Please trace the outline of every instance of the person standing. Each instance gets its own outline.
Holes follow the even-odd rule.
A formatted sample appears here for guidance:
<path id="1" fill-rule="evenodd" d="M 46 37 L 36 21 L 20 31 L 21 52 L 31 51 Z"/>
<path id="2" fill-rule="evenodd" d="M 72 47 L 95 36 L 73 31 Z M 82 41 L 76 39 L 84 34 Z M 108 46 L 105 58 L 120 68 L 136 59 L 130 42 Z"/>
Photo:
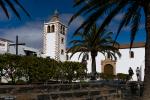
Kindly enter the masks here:
<path id="1" fill-rule="evenodd" d="M 137 81 L 140 81 L 140 72 L 141 74 L 139 67 L 137 67 L 136 71 Z"/>
<path id="2" fill-rule="evenodd" d="M 132 77 L 134 73 L 131 67 L 130 67 L 128 71 L 129 75 L 129 79 L 130 79 L 134 80 L 133 79 Z"/>

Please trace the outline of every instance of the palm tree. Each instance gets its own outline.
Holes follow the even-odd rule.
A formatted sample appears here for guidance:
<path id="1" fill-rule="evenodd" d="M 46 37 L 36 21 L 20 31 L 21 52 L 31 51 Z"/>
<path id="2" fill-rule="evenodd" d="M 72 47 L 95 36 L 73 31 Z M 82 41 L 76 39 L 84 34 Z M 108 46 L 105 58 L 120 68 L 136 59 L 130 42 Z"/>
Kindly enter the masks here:
<path id="1" fill-rule="evenodd" d="M 2 9 L 9 20 L 10 15 L 9 15 L 10 13 L 9 13 L 9 8 L 10 8 L 17 17 L 18 18 L 21 19 L 21 17 L 18 11 L 17 8 L 19 6 L 19 8 L 21 8 L 23 10 L 23 12 L 25 12 L 26 15 L 30 17 L 29 13 L 24 8 L 18 0 L 0 0 L 0 6 L 2 10 Z M 8 7 L 10 7 L 8 8 Z"/>
<path id="2" fill-rule="evenodd" d="M 132 45 L 137 34 L 137 30 L 138 32 L 142 14 L 145 18 L 145 25 L 146 35 L 145 54 L 145 68 L 144 87 L 144 91 L 143 100 L 150 100 L 149 90 L 150 90 L 150 50 L 150 0 L 77 0 L 74 6 L 80 6 L 81 8 L 72 18 L 70 21 L 70 22 L 78 16 L 82 14 L 87 14 L 88 16 L 84 23 L 76 30 L 76 34 L 80 29 L 84 28 L 83 27 L 88 30 L 91 25 L 98 21 L 101 16 L 105 14 L 106 11 L 108 13 L 108 17 L 107 15 L 99 28 L 99 31 L 106 27 L 112 20 L 114 17 L 122 11 L 124 12 L 124 14 L 121 21 L 120 22 L 120 26 L 118 27 L 118 31 L 116 35 L 116 40 L 122 28 L 129 25 L 130 23 L 131 27 L 131 38 L 130 47 L 132 47 Z M 82 8 L 81 6 L 82 4 Z"/>
<path id="3" fill-rule="evenodd" d="M 118 46 L 120 45 L 116 42 L 112 40 L 112 32 L 105 33 L 107 32 L 104 30 L 101 32 L 99 34 L 97 38 L 96 37 L 98 31 L 96 25 L 94 24 L 90 29 L 86 35 L 81 32 L 77 33 L 79 34 L 75 34 L 73 35 L 80 38 L 71 41 L 71 43 L 74 45 L 67 51 L 72 53 L 71 58 L 75 53 L 80 52 L 81 52 L 80 55 L 89 53 L 90 52 L 92 60 L 92 75 L 91 79 L 94 80 L 96 79 L 96 61 L 95 57 L 97 56 L 98 52 L 103 53 L 101 54 L 105 55 L 105 53 L 112 55 L 112 57 L 116 58 L 115 55 L 112 54 L 116 53 L 119 57 L 120 55 L 120 54 L 118 50 L 119 49 L 113 46 L 114 43 L 117 47 Z M 95 38 L 97 39 L 94 39 Z"/>

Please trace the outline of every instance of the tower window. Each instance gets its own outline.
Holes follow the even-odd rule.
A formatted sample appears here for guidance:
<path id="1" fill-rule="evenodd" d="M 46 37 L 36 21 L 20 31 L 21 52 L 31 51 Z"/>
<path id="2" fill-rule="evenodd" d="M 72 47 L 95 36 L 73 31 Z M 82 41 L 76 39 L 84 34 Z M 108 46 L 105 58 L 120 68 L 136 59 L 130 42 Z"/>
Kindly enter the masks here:
<path id="1" fill-rule="evenodd" d="M 55 26 L 53 24 L 51 27 L 51 32 L 55 32 Z"/>
<path id="2" fill-rule="evenodd" d="M 129 52 L 130 58 L 134 58 L 134 52 L 132 51 Z"/>
<path id="3" fill-rule="evenodd" d="M 62 36 L 61 40 L 61 44 L 64 44 L 64 38 Z"/>
<path id="4" fill-rule="evenodd" d="M 47 26 L 47 33 L 50 33 L 50 26 Z"/>
<path id="5" fill-rule="evenodd" d="M 65 33 L 65 28 L 62 24 L 60 27 L 60 33 L 64 35 Z"/>
<path id="6" fill-rule="evenodd" d="M 62 28 L 63 28 L 61 24 L 60 29 L 60 33 L 62 33 Z"/>
<path id="7" fill-rule="evenodd" d="M 61 54 L 64 55 L 64 51 L 65 50 L 61 49 Z"/>
<path id="8" fill-rule="evenodd" d="M 63 27 L 63 34 L 65 34 L 65 27 Z"/>
<path id="9" fill-rule="evenodd" d="M 69 59 L 69 55 L 67 53 L 66 58 L 68 61 Z"/>
<path id="10" fill-rule="evenodd" d="M 0 42 L 0 46 L 5 46 L 5 44 L 1 43 Z"/>

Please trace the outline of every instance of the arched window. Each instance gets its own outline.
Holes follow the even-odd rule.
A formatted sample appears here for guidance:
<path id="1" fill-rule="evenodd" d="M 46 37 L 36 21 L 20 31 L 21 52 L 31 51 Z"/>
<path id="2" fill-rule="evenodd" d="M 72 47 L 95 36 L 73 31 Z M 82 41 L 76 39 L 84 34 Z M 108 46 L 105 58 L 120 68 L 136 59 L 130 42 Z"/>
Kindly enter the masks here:
<path id="1" fill-rule="evenodd" d="M 63 27 L 61 24 L 60 29 L 60 33 L 63 33 L 62 29 Z"/>
<path id="2" fill-rule="evenodd" d="M 64 55 L 64 51 L 65 50 L 61 49 L 61 55 Z"/>
<path id="3" fill-rule="evenodd" d="M 50 33 L 50 26 L 47 26 L 47 33 Z"/>
<path id="4" fill-rule="evenodd" d="M 64 44 L 64 38 L 62 36 L 61 40 L 61 44 Z"/>
<path id="5" fill-rule="evenodd" d="M 69 60 L 69 55 L 67 54 L 66 56 L 66 60 Z"/>
<path id="6" fill-rule="evenodd" d="M 55 32 L 55 26 L 53 24 L 51 27 L 51 32 Z"/>
<path id="7" fill-rule="evenodd" d="M 63 34 L 65 34 L 65 27 L 63 27 Z"/>

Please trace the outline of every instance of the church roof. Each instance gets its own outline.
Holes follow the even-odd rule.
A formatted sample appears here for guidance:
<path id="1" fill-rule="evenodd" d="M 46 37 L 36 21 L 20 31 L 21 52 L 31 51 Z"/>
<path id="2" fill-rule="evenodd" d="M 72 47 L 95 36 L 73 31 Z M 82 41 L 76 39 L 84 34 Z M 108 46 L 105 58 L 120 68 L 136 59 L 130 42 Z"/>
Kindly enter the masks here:
<path id="1" fill-rule="evenodd" d="M 6 42 L 13 42 L 13 41 L 6 39 L 0 37 L 0 40 Z"/>
<path id="2" fill-rule="evenodd" d="M 143 42 L 136 42 L 138 43 L 133 43 L 132 48 L 140 48 L 145 47 L 145 43 Z M 130 43 L 126 44 L 120 44 L 119 50 L 120 49 L 126 49 L 130 48 Z"/>
<path id="3" fill-rule="evenodd" d="M 58 10 L 55 10 L 54 13 L 54 15 L 52 16 L 50 20 L 51 22 L 60 21 L 59 14 Z"/>
<path id="4" fill-rule="evenodd" d="M 143 42 L 135 42 L 137 43 L 133 43 L 132 48 L 144 48 L 145 47 L 145 43 Z M 128 44 L 120 44 L 119 49 L 129 49 L 130 47 L 130 43 L 126 43 Z M 65 50 L 68 51 L 70 49 L 68 48 Z"/>

